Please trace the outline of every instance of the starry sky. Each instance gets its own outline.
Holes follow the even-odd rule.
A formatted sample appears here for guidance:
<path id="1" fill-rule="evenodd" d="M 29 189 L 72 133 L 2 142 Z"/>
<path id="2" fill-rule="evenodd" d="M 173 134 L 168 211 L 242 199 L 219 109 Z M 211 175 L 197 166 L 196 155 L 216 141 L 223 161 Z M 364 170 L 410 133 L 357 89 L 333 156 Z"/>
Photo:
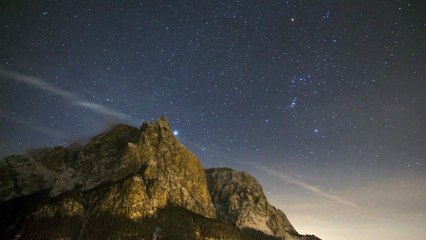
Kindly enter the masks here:
<path id="1" fill-rule="evenodd" d="M 205 167 L 226 166 L 249 172 L 260 181 L 270 202 L 284 211 L 299 232 L 314 234 L 323 239 L 333 240 L 426 238 L 426 64 L 426 3 L 422 1 L 397 0 L 283 1 L 68 1 L 23 1 L 2 0 L 0 6 L 0 157 L 24 152 L 28 149 L 81 142 L 119 122 L 137 126 L 163 115 L 167 116 L 178 139 L 199 157 Z"/>

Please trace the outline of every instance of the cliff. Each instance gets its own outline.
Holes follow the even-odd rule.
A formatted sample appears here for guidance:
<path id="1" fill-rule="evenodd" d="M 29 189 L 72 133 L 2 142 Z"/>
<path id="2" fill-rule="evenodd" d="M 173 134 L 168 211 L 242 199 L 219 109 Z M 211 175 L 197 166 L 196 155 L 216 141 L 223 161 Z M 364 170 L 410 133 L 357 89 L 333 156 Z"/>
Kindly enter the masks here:
<path id="1" fill-rule="evenodd" d="M 219 220 L 241 229 L 256 229 L 270 235 L 276 236 L 285 239 L 298 239 L 300 236 L 291 224 L 283 212 L 269 204 L 264 194 L 261 186 L 255 178 L 244 172 L 238 172 L 228 168 L 214 168 L 206 170 L 207 180 L 210 193 L 217 212 L 217 215 Z"/>
<path id="2" fill-rule="evenodd" d="M 67 148 L 61 147 L 34 150 L 23 156 L 14 155 L 6 158 L 0 162 L 0 239 L 7 239 L 299 239 L 299 235 L 282 212 L 269 205 L 258 182 L 246 173 L 241 173 L 226 169 L 211 169 L 204 172 L 199 160 L 175 138 L 165 116 L 156 121 L 143 124 L 139 129 L 121 124 L 104 133 L 94 137 L 85 146 L 73 145 Z"/>

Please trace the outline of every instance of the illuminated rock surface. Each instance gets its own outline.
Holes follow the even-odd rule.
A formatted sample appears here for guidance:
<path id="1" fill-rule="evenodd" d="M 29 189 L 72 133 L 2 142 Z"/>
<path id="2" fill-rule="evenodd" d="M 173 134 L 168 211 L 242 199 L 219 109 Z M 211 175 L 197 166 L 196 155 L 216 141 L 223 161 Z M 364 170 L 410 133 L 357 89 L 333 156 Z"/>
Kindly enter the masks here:
<path id="1" fill-rule="evenodd" d="M 207 180 L 212 199 L 217 211 L 217 215 L 219 220 L 237 227 L 241 229 L 248 228 L 256 229 L 270 235 L 277 236 L 286 239 L 298 239 L 299 235 L 289 221 L 283 212 L 269 204 L 264 194 L 261 186 L 255 178 L 244 172 L 238 172 L 228 168 L 214 168 L 206 170 Z"/>
<path id="2" fill-rule="evenodd" d="M 84 146 L 73 145 L 67 148 L 62 147 L 34 150 L 23 156 L 9 156 L 0 162 L 0 239 L 195 239 L 311 239 L 299 236 L 283 213 L 268 204 L 260 186 L 255 179 L 247 174 L 227 169 L 215 169 L 207 170 L 207 177 L 198 159 L 175 138 L 165 116 L 155 122 L 145 123 L 139 129 L 121 124 L 117 125 L 107 132 L 94 137 Z"/>

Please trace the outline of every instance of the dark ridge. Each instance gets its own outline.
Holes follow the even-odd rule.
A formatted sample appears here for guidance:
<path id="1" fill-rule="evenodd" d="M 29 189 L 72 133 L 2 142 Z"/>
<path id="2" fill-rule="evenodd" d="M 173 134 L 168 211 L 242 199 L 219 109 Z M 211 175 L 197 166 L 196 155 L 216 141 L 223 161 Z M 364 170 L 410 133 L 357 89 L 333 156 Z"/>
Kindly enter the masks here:
<path id="1" fill-rule="evenodd" d="M 234 169 L 226 167 L 223 167 L 219 168 L 211 168 L 205 169 L 205 172 L 208 174 L 214 172 L 214 171 L 227 172 L 227 171 L 236 172 Z"/>
<path id="2" fill-rule="evenodd" d="M 247 229 L 242 231 L 231 226 L 212 219 L 201 216 L 181 207 L 169 205 L 164 208 L 160 209 L 155 216 L 146 218 L 136 221 L 125 218 L 113 216 L 103 216 L 97 221 L 90 225 L 84 233 L 85 237 L 91 239 L 92 236 L 101 239 L 114 239 L 122 237 L 122 231 L 132 233 L 131 239 L 156 239 L 152 236 L 156 236 L 160 239 L 170 239 L 177 240 L 200 239 L 208 238 L 221 239 L 250 240 L 279 240 L 279 239 L 255 230 L 249 230 Z M 104 221 L 101 219 L 108 219 L 108 221 Z"/>
<path id="3" fill-rule="evenodd" d="M 47 191 L 39 192 L 38 193 L 9 200 L 0 204 L 0 239 L 13 239 L 15 234 L 15 226 L 22 226 L 25 221 L 26 217 L 37 209 L 45 203 L 49 201 Z"/>

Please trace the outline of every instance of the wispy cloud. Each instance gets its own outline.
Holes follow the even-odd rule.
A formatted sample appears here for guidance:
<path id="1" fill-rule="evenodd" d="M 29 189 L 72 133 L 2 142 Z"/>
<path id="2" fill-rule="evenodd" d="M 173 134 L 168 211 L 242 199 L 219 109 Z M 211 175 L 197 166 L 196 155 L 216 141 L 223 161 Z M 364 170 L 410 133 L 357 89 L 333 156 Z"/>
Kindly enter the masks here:
<path id="1" fill-rule="evenodd" d="M 352 202 L 335 195 L 330 194 L 319 188 L 318 187 L 302 181 L 281 173 L 275 170 L 267 168 L 268 167 L 263 166 L 259 166 L 256 164 L 251 162 L 243 161 L 243 163 L 253 166 L 258 169 L 260 169 L 271 174 L 271 175 L 280 179 L 288 183 L 294 184 L 311 192 L 320 196 L 327 198 L 336 202 L 356 209 L 360 209 L 356 204 Z"/>
<path id="2" fill-rule="evenodd" d="M 299 180 L 286 175 L 281 175 L 275 171 L 271 169 L 271 174 L 287 182 L 292 183 L 309 191 L 337 202 L 354 208 L 359 209 L 359 207 L 354 203 L 342 198 L 341 197 L 330 194 L 319 188 L 315 186 Z"/>
<path id="3" fill-rule="evenodd" d="M 104 116 L 116 118 L 120 120 L 129 120 L 133 118 L 132 116 L 119 112 L 115 110 L 94 102 L 88 101 L 71 92 L 60 88 L 49 83 L 38 77 L 30 76 L 19 73 L 14 72 L 5 70 L 0 67 L 0 75 L 15 81 L 19 82 L 26 83 L 41 90 L 55 95 L 63 98 L 72 104 L 81 108 L 89 110 L 93 112 Z"/>

